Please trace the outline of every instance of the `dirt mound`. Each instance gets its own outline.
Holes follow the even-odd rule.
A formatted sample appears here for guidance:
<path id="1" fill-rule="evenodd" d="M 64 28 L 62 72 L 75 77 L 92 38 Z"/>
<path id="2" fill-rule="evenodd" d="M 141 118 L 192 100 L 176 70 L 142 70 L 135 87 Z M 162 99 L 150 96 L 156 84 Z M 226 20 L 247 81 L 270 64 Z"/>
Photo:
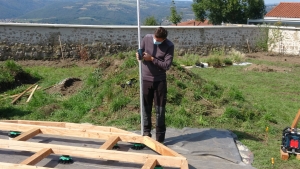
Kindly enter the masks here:
<path id="1" fill-rule="evenodd" d="M 244 70 L 249 71 L 267 72 L 290 72 L 291 70 L 291 69 L 279 67 L 266 65 L 256 64 L 251 64 L 251 65 L 244 69 Z"/>
<path id="2" fill-rule="evenodd" d="M 81 79 L 77 78 L 67 78 L 60 82 L 59 84 L 52 87 L 46 90 L 50 94 L 54 94 L 58 93 L 64 96 L 66 96 L 71 95 L 75 93 L 81 88 L 83 83 L 82 83 Z"/>

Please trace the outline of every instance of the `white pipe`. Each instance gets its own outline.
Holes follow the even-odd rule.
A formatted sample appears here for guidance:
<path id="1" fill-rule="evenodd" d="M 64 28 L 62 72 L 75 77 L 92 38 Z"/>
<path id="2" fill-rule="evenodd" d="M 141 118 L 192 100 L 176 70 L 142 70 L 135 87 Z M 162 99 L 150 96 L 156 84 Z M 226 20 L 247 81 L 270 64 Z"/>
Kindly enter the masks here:
<path id="1" fill-rule="evenodd" d="M 140 89 L 140 108 L 141 124 L 141 135 L 143 135 L 144 120 L 143 119 L 143 90 L 142 72 L 142 68 L 141 59 L 139 62 L 139 73 Z M 142 48 L 141 47 L 141 43 L 140 40 L 141 42 L 140 27 L 140 2 L 141 1 L 137 0 L 137 14 L 138 30 L 138 49 Z"/>

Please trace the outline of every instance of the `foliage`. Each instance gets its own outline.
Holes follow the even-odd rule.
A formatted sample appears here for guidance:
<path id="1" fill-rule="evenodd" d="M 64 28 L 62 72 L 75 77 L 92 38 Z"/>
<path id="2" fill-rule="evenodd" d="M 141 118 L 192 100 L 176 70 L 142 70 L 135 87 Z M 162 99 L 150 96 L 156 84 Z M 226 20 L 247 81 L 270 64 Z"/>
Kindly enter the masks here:
<path id="1" fill-rule="evenodd" d="M 171 14 L 168 18 L 169 20 L 170 21 L 177 26 L 178 22 L 179 24 L 182 19 L 182 15 L 184 14 L 180 13 L 182 14 L 178 14 L 176 8 L 174 0 L 172 0 L 172 3 L 170 8 Z"/>
<path id="2" fill-rule="evenodd" d="M 11 89 L 17 86 L 28 83 L 32 83 L 39 79 L 40 78 L 38 74 L 27 72 L 19 65 L 14 61 L 12 60 L 8 60 L 0 64 L 0 91 L 5 91 L 9 89 Z"/>
<path id="3" fill-rule="evenodd" d="M 283 37 L 282 30 L 280 29 L 281 23 L 275 23 L 275 25 L 274 26 L 268 25 L 259 25 L 260 33 L 261 31 L 262 36 L 259 37 L 256 41 L 256 47 L 264 51 L 272 51 L 278 44 L 278 42 L 282 41 Z M 285 51 L 279 51 L 283 53 Z"/>
<path id="4" fill-rule="evenodd" d="M 153 16 L 148 16 L 150 17 L 146 17 L 143 24 L 147 26 L 154 26 L 159 25 L 155 17 Z"/>
<path id="5" fill-rule="evenodd" d="M 192 9 L 194 12 L 197 21 L 198 20 L 203 21 L 208 18 L 211 23 L 215 25 L 221 24 L 222 22 L 229 23 L 237 24 L 238 23 L 243 24 L 247 23 L 247 19 L 249 18 L 254 19 L 262 18 L 266 11 L 265 8 L 264 1 L 262 0 L 207 0 L 194 0 L 194 3 L 192 5 Z"/>

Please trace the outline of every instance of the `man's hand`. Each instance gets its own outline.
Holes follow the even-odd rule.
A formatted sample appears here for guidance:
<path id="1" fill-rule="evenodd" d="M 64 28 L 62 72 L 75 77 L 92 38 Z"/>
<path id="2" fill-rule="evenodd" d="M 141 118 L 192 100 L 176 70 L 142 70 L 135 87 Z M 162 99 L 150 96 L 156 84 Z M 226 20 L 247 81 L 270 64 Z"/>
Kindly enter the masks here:
<path id="1" fill-rule="evenodd" d="M 149 54 L 145 52 L 144 53 L 143 57 L 145 61 L 153 61 L 154 58 Z"/>
<path id="2" fill-rule="evenodd" d="M 137 61 L 141 61 L 139 59 L 139 55 L 137 51 L 136 53 L 136 57 Z"/>

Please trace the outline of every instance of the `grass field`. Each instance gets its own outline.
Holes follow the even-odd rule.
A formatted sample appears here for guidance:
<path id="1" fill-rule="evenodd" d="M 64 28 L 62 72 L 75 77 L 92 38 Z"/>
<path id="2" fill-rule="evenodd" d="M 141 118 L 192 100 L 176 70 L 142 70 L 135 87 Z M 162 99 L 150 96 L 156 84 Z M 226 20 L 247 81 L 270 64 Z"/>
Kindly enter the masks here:
<path id="1" fill-rule="evenodd" d="M 247 58 L 244 60 L 256 64 L 284 68 L 292 70 L 287 72 L 245 70 L 248 66 L 230 66 L 219 68 L 193 68 L 189 70 L 182 68 L 180 64 L 188 65 L 198 60 L 198 56 L 190 55 L 192 62 L 188 62 L 181 58 L 175 58 L 173 67 L 168 73 L 168 88 L 167 121 L 168 126 L 177 128 L 188 127 L 200 127 L 221 128 L 233 131 L 241 142 L 247 146 L 254 153 L 254 161 L 253 166 L 259 169 L 272 168 L 271 158 L 276 159 L 273 168 L 284 168 L 293 169 L 299 167 L 299 162 L 294 156 L 287 161 L 281 161 L 279 151 L 282 131 L 285 127 L 290 126 L 299 109 L 300 98 L 298 85 L 300 69 L 299 64 Z M 25 103 L 25 97 L 14 105 L 10 104 L 11 99 L 6 96 L 20 93 L 30 85 L 22 85 L 14 89 L 0 93 L 0 119 L 21 119 L 61 121 L 77 122 L 75 123 L 87 122 L 100 125 L 109 125 L 129 130 L 138 129 L 140 124 L 139 105 L 139 98 L 138 73 L 137 63 L 134 57 L 134 52 L 129 52 L 102 58 L 93 64 L 79 65 L 75 64 L 50 66 L 31 65 L 22 67 L 25 71 L 40 79 L 38 83 L 41 89 L 37 90 L 32 99 L 29 103 Z M 81 78 L 81 87 L 68 96 L 42 89 L 56 84 L 69 77 Z M 132 80 L 132 84 L 128 85 L 128 80 Z"/>

